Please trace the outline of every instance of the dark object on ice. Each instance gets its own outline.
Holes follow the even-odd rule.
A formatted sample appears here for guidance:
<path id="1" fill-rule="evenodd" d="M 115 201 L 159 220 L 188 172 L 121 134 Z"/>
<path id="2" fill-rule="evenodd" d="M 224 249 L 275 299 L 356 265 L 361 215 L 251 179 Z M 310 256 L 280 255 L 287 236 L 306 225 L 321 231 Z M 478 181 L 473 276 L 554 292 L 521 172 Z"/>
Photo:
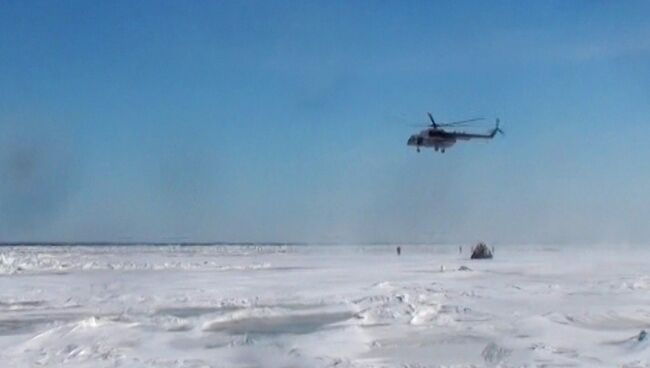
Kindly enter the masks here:
<path id="1" fill-rule="evenodd" d="M 512 350 L 499 346 L 491 341 L 484 349 L 481 354 L 487 364 L 492 365 L 496 365 L 500 363 L 505 359 L 511 354 Z"/>
<path id="2" fill-rule="evenodd" d="M 461 265 L 458 270 L 461 271 L 470 271 L 472 270 L 468 267 L 464 265 Z"/>
<path id="3" fill-rule="evenodd" d="M 638 336 L 638 341 L 642 341 L 646 339 L 647 335 L 647 332 L 645 330 L 641 330 L 641 331 Z"/>
<path id="4" fill-rule="evenodd" d="M 485 243 L 481 242 L 474 247 L 472 249 L 471 259 L 490 259 L 493 257 L 492 253 Z"/>
<path id="5" fill-rule="evenodd" d="M 398 257 L 400 254 L 401 256 L 401 247 L 399 246 L 398 245 L 396 249 Z"/>

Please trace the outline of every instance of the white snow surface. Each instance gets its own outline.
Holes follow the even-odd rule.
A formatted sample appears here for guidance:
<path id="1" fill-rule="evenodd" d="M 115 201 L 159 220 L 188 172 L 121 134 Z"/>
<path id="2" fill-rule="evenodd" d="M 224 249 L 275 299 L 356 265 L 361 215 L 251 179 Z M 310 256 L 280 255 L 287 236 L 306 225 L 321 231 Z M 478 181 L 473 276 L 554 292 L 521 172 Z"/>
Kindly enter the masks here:
<path id="1" fill-rule="evenodd" d="M 650 246 L 498 246 L 493 260 L 469 260 L 469 253 L 459 254 L 457 246 L 402 246 L 402 255 L 397 257 L 394 246 L 58 246 L 0 247 L 0 367 L 436 367 L 650 367 L 650 338 L 640 331 L 650 330 Z"/>

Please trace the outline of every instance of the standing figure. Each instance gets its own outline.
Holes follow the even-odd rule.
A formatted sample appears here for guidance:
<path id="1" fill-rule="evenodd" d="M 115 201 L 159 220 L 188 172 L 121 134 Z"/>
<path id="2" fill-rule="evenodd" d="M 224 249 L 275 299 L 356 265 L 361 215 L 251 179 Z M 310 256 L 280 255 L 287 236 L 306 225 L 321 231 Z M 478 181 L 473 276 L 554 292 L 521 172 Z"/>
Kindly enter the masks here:
<path id="1" fill-rule="evenodd" d="M 398 257 L 400 254 L 401 256 L 401 247 L 399 246 L 398 245 L 396 249 Z"/>

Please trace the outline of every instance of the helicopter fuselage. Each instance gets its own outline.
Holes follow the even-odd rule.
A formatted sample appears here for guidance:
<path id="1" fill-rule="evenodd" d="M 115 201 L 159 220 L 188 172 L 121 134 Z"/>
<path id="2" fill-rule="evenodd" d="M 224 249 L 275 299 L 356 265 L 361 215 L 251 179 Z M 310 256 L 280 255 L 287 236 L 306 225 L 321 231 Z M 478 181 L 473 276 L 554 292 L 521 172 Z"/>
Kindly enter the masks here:
<path id="1" fill-rule="evenodd" d="M 420 131 L 422 132 L 410 136 L 407 142 L 407 146 L 416 146 L 419 152 L 420 147 L 427 147 L 434 148 L 435 152 L 439 150 L 444 153 L 446 149 L 454 145 L 459 140 L 468 140 L 477 138 L 490 139 L 494 136 L 494 132 L 487 134 L 476 134 L 461 132 L 448 131 L 438 128 L 431 128 Z"/>

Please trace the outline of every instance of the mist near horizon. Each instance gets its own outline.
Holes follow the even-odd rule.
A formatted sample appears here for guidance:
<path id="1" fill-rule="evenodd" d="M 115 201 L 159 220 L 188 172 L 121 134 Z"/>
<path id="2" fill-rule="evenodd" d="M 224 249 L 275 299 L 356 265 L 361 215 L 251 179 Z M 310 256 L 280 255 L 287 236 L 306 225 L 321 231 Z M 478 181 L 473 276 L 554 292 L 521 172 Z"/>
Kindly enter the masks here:
<path id="1" fill-rule="evenodd" d="M 645 243 L 650 241 L 650 160 L 650 124 L 650 26 L 644 16 L 650 9 L 649 3 L 569 3 L 552 1 L 538 4 L 414 3 L 407 7 L 396 3 L 291 2 L 263 3 L 198 2 L 189 4 L 155 2 L 100 4 L 5 3 L 0 12 L 0 227 L 0 241 L 257 241 L 347 243 L 397 242 L 586 243 Z M 472 129 L 484 133 L 498 116 L 507 135 L 488 142 L 459 143 L 443 154 L 425 150 L 419 154 L 405 144 L 408 137 L 419 129 L 408 125 L 426 123 L 428 110 L 442 122 L 485 115 L 487 123 Z"/>

